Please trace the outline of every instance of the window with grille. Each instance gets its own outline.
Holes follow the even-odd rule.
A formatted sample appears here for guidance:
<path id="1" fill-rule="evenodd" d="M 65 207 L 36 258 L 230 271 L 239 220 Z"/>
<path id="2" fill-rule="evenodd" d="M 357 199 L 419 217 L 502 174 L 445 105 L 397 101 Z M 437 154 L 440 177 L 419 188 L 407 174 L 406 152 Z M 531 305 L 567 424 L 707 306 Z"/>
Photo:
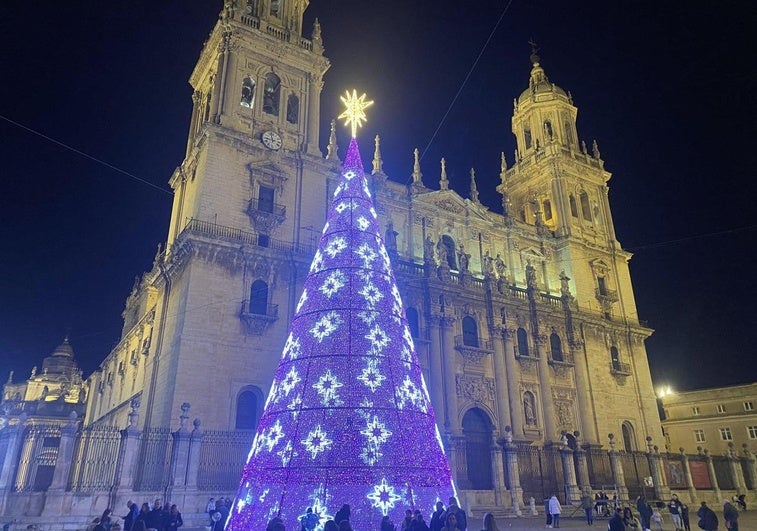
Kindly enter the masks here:
<path id="1" fill-rule="evenodd" d="M 726 428 L 719 428 L 721 439 L 724 441 L 732 441 L 733 439 L 732 434 L 730 428 L 726 427 Z"/>

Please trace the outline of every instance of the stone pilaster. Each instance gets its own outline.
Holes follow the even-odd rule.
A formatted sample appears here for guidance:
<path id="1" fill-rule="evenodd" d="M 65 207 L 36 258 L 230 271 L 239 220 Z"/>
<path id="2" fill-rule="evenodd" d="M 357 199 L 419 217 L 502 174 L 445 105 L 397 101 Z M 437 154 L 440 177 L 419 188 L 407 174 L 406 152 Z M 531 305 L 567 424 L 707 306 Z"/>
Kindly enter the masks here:
<path id="1" fill-rule="evenodd" d="M 458 435 L 461 430 L 459 423 L 456 377 L 457 367 L 453 325 L 456 318 L 449 316 L 443 316 L 440 320 L 442 335 L 442 347 L 444 367 L 445 396 L 446 400 L 445 428 L 453 434 Z"/>
<path id="2" fill-rule="evenodd" d="M 746 484 L 741 464 L 735 451 L 733 442 L 729 442 L 728 445 L 729 448 L 728 453 L 729 470 L 731 475 L 734 486 L 738 493 L 746 493 Z"/>
<path id="3" fill-rule="evenodd" d="M 492 477 L 493 475 L 495 494 L 495 504 L 499 507 L 506 507 L 506 485 L 502 449 L 495 440 L 492 440 L 491 448 L 490 449 L 491 455 Z"/>
<path id="4" fill-rule="evenodd" d="M 129 416 L 129 424 L 125 429 L 121 431 L 121 438 L 118 459 L 116 467 L 117 472 L 114 488 L 116 491 L 127 492 L 133 491 L 135 487 L 137 464 L 139 458 L 139 454 L 141 438 L 141 431 L 137 428 L 138 414 L 140 403 L 139 399 L 133 399 L 131 403 L 131 410 Z"/>
<path id="5" fill-rule="evenodd" d="M 688 456 L 687 456 L 683 447 L 680 447 L 679 450 L 681 456 L 682 464 L 686 486 L 693 506 L 695 505 L 697 498 L 697 492 L 693 482 Z"/>
<path id="6" fill-rule="evenodd" d="M 2 430 L 9 430 L 7 433 L 7 444 L 2 462 L 2 468 L 0 468 L 0 514 L 5 514 L 6 507 L 9 493 L 13 491 L 13 483 L 18 465 L 18 458 L 25 428 L 25 424 L 27 419 L 26 413 L 22 413 L 19 417 L 17 424 L 11 425 L 6 425 Z"/>
<path id="7" fill-rule="evenodd" d="M 647 455 L 651 473 L 653 478 L 655 495 L 657 499 L 666 499 L 670 498 L 671 494 L 670 488 L 667 485 L 664 472 L 662 466 L 662 459 L 659 453 L 659 446 L 653 445 L 651 436 L 647 436 L 646 438 L 648 450 Z"/>
<path id="8" fill-rule="evenodd" d="M 496 391 L 496 399 L 499 433 L 504 436 L 504 427 L 511 425 L 511 417 L 509 405 L 510 396 L 509 383 L 506 376 L 505 357 L 506 356 L 503 341 L 503 332 L 501 328 L 496 327 L 492 327 L 490 335 L 493 339 L 494 355 L 493 362 L 495 375 Z"/>
<path id="9" fill-rule="evenodd" d="M 432 404 L 435 410 L 438 428 L 440 433 L 444 433 L 444 427 L 447 422 L 446 413 L 446 406 L 444 396 L 444 372 L 442 358 L 442 351 L 440 331 L 440 323 L 441 317 L 437 315 L 431 315 L 429 324 L 430 334 L 430 377 L 429 388 Z"/>
<path id="10" fill-rule="evenodd" d="M 747 477 L 749 478 L 749 482 L 753 487 L 753 489 L 757 490 L 757 462 L 754 456 L 746 443 L 742 444 L 744 458 L 747 463 Z"/>
<path id="11" fill-rule="evenodd" d="M 515 357 L 514 346 L 514 338 L 516 333 L 515 329 L 507 328 L 503 330 L 504 347 L 504 360 L 507 383 L 508 398 L 511 415 L 512 437 L 522 440 L 525 436 L 523 427 L 524 421 L 523 406 L 518 377 L 519 371 Z"/>
<path id="12" fill-rule="evenodd" d="M 541 395 L 542 408 L 544 417 L 544 424 L 545 432 L 544 434 L 545 442 L 554 442 L 557 436 L 552 389 L 550 374 L 550 370 L 547 357 L 546 348 L 547 337 L 544 335 L 539 335 L 533 338 L 535 339 L 538 360 L 538 372 Z"/>
<path id="13" fill-rule="evenodd" d="M 520 483 L 517 451 L 517 447 L 513 442 L 513 436 L 509 427 L 505 427 L 504 449 L 505 465 L 507 468 L 507 476 L 509 479 L 509 488 L 511 496 L 512 512 L 518 516 L 522 516 L 523 498 L 523 491 Z"/>
<path id="14" fill-rule="evenodd" d="M 200 453 L 202 445 L 203 436 L 203 432 L 201 428 L 201 422 L 198 418 L 193 421 L 194 430 L 191 433 L 189 456 L 187 470 L 187 476 L 186 487 L 191 490 L 196 489 L 198 484 L 198 477 L 200 461 Z"/>
<path id="15" fill-rule="evenodd" d="M 581 495 L 577 483 L 573 449 L 568 446 L 566 437 L 563 435 L 560 445 L 559 451 L 563 470 L 564 486 L 566 497 L 566 503 L 569 504 L 576 501 L 580 501 Z"/>
<path id="16" fill-rule="evenodd" d="M 615 449 L 614 434 L 609 434 L 609 441 L 610 449 L 608 452 L 616 492 L 619 500 L 628 500 L 628 489 L 625 482 L 624 472 L 622 462 L 619 454 Z"/>
<path id="17" fill-rule="evenodd" d="M 710 482 L 715 496 L 718 500 L 722 499 L 722 495 L 714 468 L 714 464 L 711 456 L 709 450 L 705 449 L 704 454 L 707 465 L 710 478 Z"/>
<path id="18" fill-rule="evenodd" d="M 577 482 L 581 492 L 591 492 L 591 481 L 589 475 L 587 454 L 579 442 L 580 433 L 576 430 L 573 434 L 578 445 L 574 451 L 575 460 L 576 464 Z"/>
<path id="19" fill-rule="evenodd" d="M 74 458 L 75 439 L 78 428 L 77 413 L 72 411 L 69 417 L 69 422 L 60 429 L 60 440 L 52 482 L 46 493 L 43 515 L 53 516 L 62 514 L 63 501 L 66 494 L 66 489 L 71 468 Z"/>
<path id="20" fill-rule="evenodd" d="M 170 482 L 167 495 L 170 497 L 185 488 L 186 482 L 191 441 L 191 435 L 186 426 L 186 423 L 189 417 L 190 404 L 185 402 L 181 404 L 180 426 L 172 435 L 173 440 L 170 465 Z"/>
<path id="21" fill-rule="evenodd" d="M 591 392 L 589 385 L 588 367 L 583 342 L 579 341 L 575 341 L 571 346 L 574 358 L 575 368 L 576 393 L 579 407 L 580 427 L 585 441 L 592 445 L 600 443 L 594 419 L 594 404 L 591 398 Z"/>

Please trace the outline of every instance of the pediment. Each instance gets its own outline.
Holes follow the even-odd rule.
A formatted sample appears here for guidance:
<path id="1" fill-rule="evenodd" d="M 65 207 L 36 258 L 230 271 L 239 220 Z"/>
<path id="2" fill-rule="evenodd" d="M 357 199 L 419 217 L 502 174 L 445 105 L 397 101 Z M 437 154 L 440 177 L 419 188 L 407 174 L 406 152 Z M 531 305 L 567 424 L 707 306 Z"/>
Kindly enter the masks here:
<path id="1" fill-rule="evenodd" d="M 425 204 L 431 207 L 434 207 L 457 216 L 465 215 L 474 217 L 483 220 L 489 220 L 487 215 L 488 209 L 483 205 L 474 203 L 468 199 L 463 198 L 452 190 L 440 190 L 418 196 L 417 199 L 418 203 Z"/>

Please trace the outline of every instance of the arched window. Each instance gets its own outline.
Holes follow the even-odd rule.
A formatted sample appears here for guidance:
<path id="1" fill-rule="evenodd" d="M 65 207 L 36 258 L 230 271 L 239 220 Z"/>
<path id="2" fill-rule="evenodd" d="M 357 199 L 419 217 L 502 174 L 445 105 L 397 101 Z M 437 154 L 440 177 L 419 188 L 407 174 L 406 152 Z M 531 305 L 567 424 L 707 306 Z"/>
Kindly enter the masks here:
<path id="1" fill-rule="evenodd" d="M 527 390 L 523 395 L 523 402 L 524 414 L 526 426 L 537 426 L 536 405 L 535 397 L 533 393 Z"/>
<path id="2" fill-rule="evenodd" d="M 408 307 L 406 310 L 406 316 L 408 321 L 408 325 L 412 338 L 420 338 L 419 331 L 419 318 L 418 311 L 412 307 Z"/>
<path id="3" fill-rule="evenodd" d="M 635 430 L 630 422 L 624 421 L 621 427 L 624 448 L 627 452 L 631 452 L 636 450 Z"/>
<path id="4" fill-rule="evenodd" d="M 543 203 L 544 216 L 545 220 L 551 220 L 552 218 L 552 212 L 551 203 L 549 200 L 545 200 Z"/>
<path id="5" fill-rule="evenodd" d="M 619 353 L 617 348 L 615 346 L 611 346 L 610 351 L 612 366 L 615 370 L 619 370 L 621 368 L 620 363 Z"/>
<path id="6" fill-rule="evenodd" d="M 294 124 L 298 124 L 299 112 L 299 100 L 297 96 L 291 93 L 288 98 L 287 105 L 287 111 L 286 118 L 288 123 Z"/>
<path id="7" fill-rule="evenodd" d="M 447 235 L 443 235 L 441 241 L 442 245 L 444 245 L 446 250 L 447 263 L 450 269 L 456 270 L 458 269 L 456 257 L 456 249 L 454 240 L 451 236 Z"/>
<path id="8" fill-rule="evenodd" d="M 254 104 L 255 88 L 255 82 L 249 77 L 245 77 L 242 84 L 242 88 L 240 102 L 241 106 L 249 108 L 253 108 Z"/>
<path id="9" fill-rule="evenodd" d="M 467 316 L 462 319 L 463 345 L 468 346 L 478 347 L 479 345 L 477 327 L 476 321 L 470 316 Z"/>
<path id="10" fill-rule="evenodd" d="M 279 115 L 279 107 L 281 83 L 279 77 L 273 73 L 267 73 L 266 78 L 263 98 L 263 111 L 268 114 L 275 115 Z"/>
<path id="11" fill-rule="evenodd" d="M 259 315 L 266 315 L 267 311 L 268 297 L 268 284 L 262 280 L 258 279 L 252 283 L 250 292 L 249 313 Z"/>
<path id="12" fill-rule="evenodd" d="M 236 406 L 236 417 L 235 428 L 242 430 L 252 430 L 257 428 L 262 394 L 258 388 L 253 387 L 251 388 L 245 388 L 238 396 Z"/>
<path id="13" fill-rule="evenodd" d="M 529 126 L 526 126 L 524 130 L 524 134 L 525 148 L 527 149 L 531 148 L 532 144 L 532 137 L 531 130 Z"/>
<path id="14" fill-rule="evenodd" d="M 545 120 L 544 123 L 544 128 L 546 136 L 548 140 L 552 140 L 554 135 L 552 125 L 550 120 Z"/>
<path id="15" fill-rule="evenodd" d="M 569 194 L 569 202 L 571 214 L 572 216 L 577 218 L 578 214 L 577 205 L 575 197 L 571 194 L 570 196 Z"/>
<path id="16" fill-rule="evenodd" d="M 573 139 L 572 132 L 572 128 L 569 122 L 566 121 L 564 124 L 565 140 L 566 144 L 570 146 L 574 144 Z"/>
<path id="17" fill-rule="evenodd" d="M 553 332 L 550 336 L 550 343 L 552 359 L 555 361 L 563 361 L 563 354 L 561 348 L 561 340 L 558 334 Z"/>
<path id="18" fill-rule="evenodd" d="M 580 195 L 580 199 L 582 214 L 583 218 L 588 221 L 592 221 L 591 208 L 590 203 L 588 195 L 585 191 L 582 191 Z"/>
<path id="19" fill-rule="evenodd" d="M 517 329 L 517 340 L 518 354 L 521 356 L 529 356 L 528 340 L 528 336 L 525 329 L 521 327 Z"/>
<path id="20" fill-rule="evenodd" d="M 492 425 L 488 416 L 482 409 L 474 408 L 466 412 L 462 421 L 463 435 L 465 439 L 467 472 L 467 488 L 474 490 L 493 490 L 491 455 L 492 435 Z"/>

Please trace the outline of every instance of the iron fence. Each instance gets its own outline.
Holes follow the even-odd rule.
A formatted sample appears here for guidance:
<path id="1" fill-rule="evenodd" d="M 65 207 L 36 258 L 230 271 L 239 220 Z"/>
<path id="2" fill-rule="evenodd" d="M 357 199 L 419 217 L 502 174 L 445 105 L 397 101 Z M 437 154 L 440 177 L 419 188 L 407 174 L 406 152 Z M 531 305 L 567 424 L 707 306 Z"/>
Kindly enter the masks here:
<path id="1" fill-rule="evenodd" d="M 139 464 L 137 471 L 136 486 L 135 491 L 164 491 L 170 483 L 171 455 L 173 444 L 173 437 L 169 428 L 150 428 L 142 432 L 141 437 Z"/>
<path id="2" fill-rule="evenodd" d="M 75 492 L 96 492 L 110 489 L 114 485 L 121 438 L 120 430 L 116 427 L 93 425 L 82 429 L 77 436 L 73 454 L 73 459 L 68 484 L 68 489 Z"/>
<path id="3" fill-rule="evenodd" d="M 253 430 L 219 431 L 208 430 L 203 433 L 203 438 L 199 457 L 198 486 L 200 490 L 223 493 L 235 491 L 239 484 L 239 479 L 251 448 L 255 433 Z"/>

